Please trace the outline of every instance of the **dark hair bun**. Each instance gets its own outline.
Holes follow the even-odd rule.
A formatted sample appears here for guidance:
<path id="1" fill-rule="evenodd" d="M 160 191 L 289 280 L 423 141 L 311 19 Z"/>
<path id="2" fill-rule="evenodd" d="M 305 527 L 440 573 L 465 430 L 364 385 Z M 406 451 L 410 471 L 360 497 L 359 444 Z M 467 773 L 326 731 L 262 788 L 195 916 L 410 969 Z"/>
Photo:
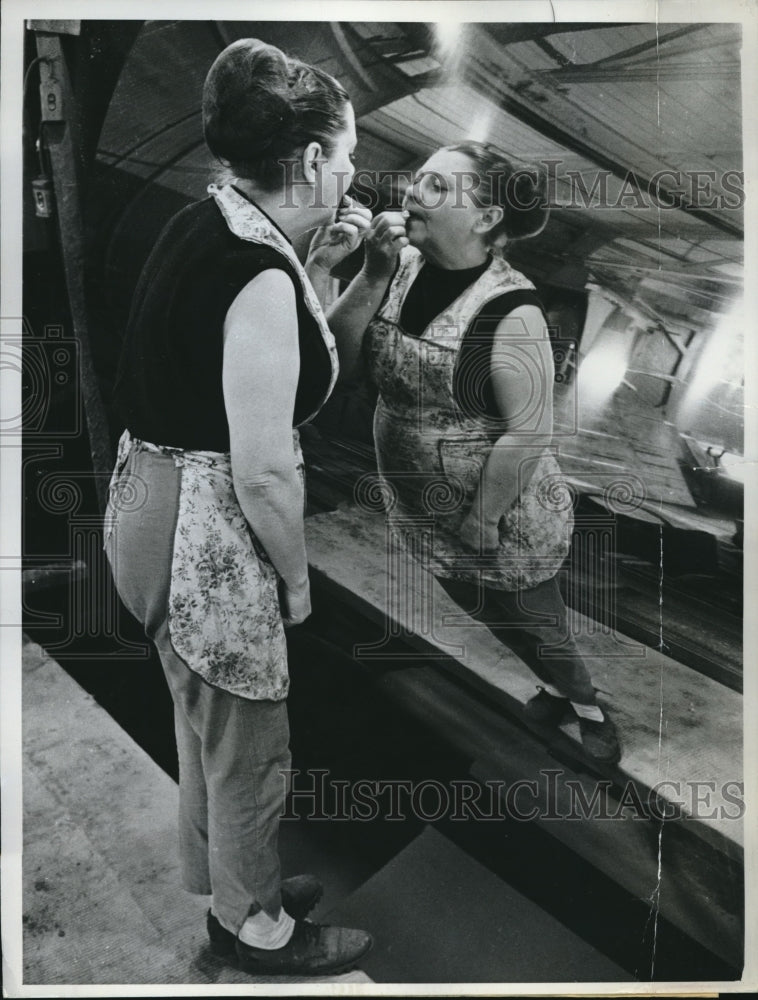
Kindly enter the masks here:
<path id="1" fill-rule="evenodd" d="M 239 39 L 222 51 L 209 70 L 203 90 L 203 126 L 206 143 L 214 155 L 231 166 L 239 176 L 252 178 L 266 187 L 273 187 L 282 181 L 282 161 L 305 147 L 311 141 L 318 141 L 327 156 L 332 150 L 335 137 L 346 128 L 345 112 L 348 96 L 338 81 L 323 71 L 288 56 L 279 49 L 257 39 Z"/>
<path id="2" fill-rule="evenodd" d="M 268 149 L 277 135 L 288 128 L 295 116 L 288 79 L 289 73 L 287 57 L 277 48 L 255 39 L 241 39 L 231 45 L 218 56 L 208 73 L 203 94 L 203 124 L 206 141 L 214 155 L 231 163 L 256 159 Z"/>

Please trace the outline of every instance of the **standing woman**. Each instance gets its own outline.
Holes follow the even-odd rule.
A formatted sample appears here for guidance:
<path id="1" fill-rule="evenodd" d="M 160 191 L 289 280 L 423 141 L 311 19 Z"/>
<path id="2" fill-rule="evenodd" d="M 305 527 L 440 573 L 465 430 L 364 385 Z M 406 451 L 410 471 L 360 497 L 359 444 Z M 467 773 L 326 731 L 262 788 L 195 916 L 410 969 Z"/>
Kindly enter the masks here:
<path id="1" fill-rule="evenodd" d="M 572 516 L 555 458 L 549 450 L 553 431 L 553 359 L 544 316 L 531 283 L 504 260 L 502 250 L 510 240 L 532 236 L 543 229 L 548 215 L 537 172 L 517 171 L 491 147 L 469 142 L 437 150 L 421 168 L 405 195 L 402 212 L 377 215 L 366 238 L 365 266 L 330 312 L 329 322 L 339 346 L 341 370 L 347 376 L 363 359 L 380 393 L 373 424 L 378 466 L 391 498 L 387 515 L 403 541 L 460 605 L 516 650 L 542 681 L 539 692 L 524 708 L 531 721 L 555 726 L 571 712 L 578 717 L 584 752 L 595 761 L 613 763 L 620 757 L 615 725 L 598 704 L 591 678 L 568 630 L 567 615 L 555 577 L 568 552 Z"/>
<path id="2" fill-rule="evenodd" d="M 234 180 L 177 214 L 162 232 L 146 264 L 134 295 L 114 400 L 127 428 L 121 439 L 106 520 L 106 548 L 120 596 L 156 644 L 173 699 L 180 772 L 180 851 L 184 888 L 213 898 L 207 926 L 215 953 L 237 955 L 244 969 L 259 974 L 321 974 L 350 968 L 370 948 L 371 938 L 362 931 L 316 925 L 304 919 L 321 894 L 321 885 L 310 875 L 281 881 L 277 839 L 290 760 L 286 701 L 288 678 L 284 626 L 300 623 L 311 612 L 305 544 L 303 468 L 296 427 L 313 418 L 331 391 L 337 372 L 334 344 L 315 295 L 290 241 L 320 227 L 318 258 L 326 268 L 357 246 L 371 216 L 341 196 L 353 172 L 351 160 L 356 141 L 354 115 L 347 94 L 335 79 L 259 41 L 245 38 L 224 49 L 209 71 L 202 96 L 207 147 L 233 172 Z"/>

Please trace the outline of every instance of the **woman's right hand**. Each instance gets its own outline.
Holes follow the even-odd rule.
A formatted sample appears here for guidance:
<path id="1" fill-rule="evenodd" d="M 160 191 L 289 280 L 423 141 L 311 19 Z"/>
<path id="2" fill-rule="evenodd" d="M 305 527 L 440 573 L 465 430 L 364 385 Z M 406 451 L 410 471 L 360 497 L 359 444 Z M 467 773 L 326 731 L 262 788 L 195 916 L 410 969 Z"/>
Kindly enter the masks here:
<path id="1" fill-rule="evenodd" d="M 405 219 L 401 212 L 383 212 L 374 217 L 364 241 L 365 252 L 364 273 L 373 278 L 385 278 L 393 275 L 399 251 L 409 243 L 405 226 Z"/>
<path id="2" fill-rule="evenodd" d="M 279 592 L 280 609 L 283 623 L 285 627 L 300 624 L 311 614 L 310 591 L 309 579 L 295 588 L 289 588 L 284 581 L 280 581 Z"/>

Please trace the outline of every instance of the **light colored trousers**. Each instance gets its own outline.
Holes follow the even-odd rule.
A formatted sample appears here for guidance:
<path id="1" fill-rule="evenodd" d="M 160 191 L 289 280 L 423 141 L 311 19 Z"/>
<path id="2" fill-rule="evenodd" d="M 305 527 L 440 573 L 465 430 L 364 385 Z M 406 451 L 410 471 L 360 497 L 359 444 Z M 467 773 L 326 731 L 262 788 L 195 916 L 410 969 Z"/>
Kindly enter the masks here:
<path id="1" fill-rule="evenodd" d="M 191 893 L 213 896 L 213 910 L 226 928 L 239 930 L 249 912 L 262 908 L 274 918 L 280 913 L 280 869 L 277 845 L 279 823 L 287 788 L 284 773 L 291 767 L 286 701 L 255 701 L 239 697 L 207 683 L 189 668 L 172 648 L 168 625 L 168 601 L 181 472 L 169 455 L 152 453 L 135 441 L 118 480 L 123 485 L 131 479 L 140 502 L 111 502 L 106 517 L 105 549 L 120 597 L 156 645 L 173 700 L 179 765 L 179 839 L 183 886 Z"/>

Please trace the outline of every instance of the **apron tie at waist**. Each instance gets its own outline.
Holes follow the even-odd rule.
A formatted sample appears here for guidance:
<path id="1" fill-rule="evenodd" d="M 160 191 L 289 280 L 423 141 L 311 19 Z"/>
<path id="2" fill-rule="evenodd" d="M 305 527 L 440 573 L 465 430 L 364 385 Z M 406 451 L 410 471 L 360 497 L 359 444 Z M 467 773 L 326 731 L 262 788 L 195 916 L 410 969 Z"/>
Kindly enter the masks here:
<path id="1" fill-rule="evenodd" d="M 142 499 L 150 493 L 149 466 L 157 464 L 154 457 L 171 459 L 180 471 L 168 597 L 168 632 L 174 652 L 208 683 L 246 699 L 278 701 L 287 696 L 288 686 L 286 643 L 279 604 L 277 572 L 244 515 L 234 490 L 229 453 L 186 450 L 133 438 L 126 430 L 121 438 L 106 517 L 105 544 L 113 543 L 112 535 L 120 517 L 141 516 L 137 503 L 129 505 L 122 498 L 141 493 Z M 296 465 L 303 466 L 297 430 L 293 432 L 293 457 Z"/>
<path id="2" fill-rule="evenodd" d="M 133 436 L 125 429 L 119 441 L 116 468 L 120 473 L 132 449 L 136 451 L 142 450 L 171 457 L 178 467 L 189 465 L 201 468 L 213 469 L 231 476 L 231 457 L 229 452 L 218 452 L 206 450 L 195 450 L 156 444 Z M 302 463 L 299 432 L 296 428 L 292 430 L 294 450 L 298 464 Z"/>

